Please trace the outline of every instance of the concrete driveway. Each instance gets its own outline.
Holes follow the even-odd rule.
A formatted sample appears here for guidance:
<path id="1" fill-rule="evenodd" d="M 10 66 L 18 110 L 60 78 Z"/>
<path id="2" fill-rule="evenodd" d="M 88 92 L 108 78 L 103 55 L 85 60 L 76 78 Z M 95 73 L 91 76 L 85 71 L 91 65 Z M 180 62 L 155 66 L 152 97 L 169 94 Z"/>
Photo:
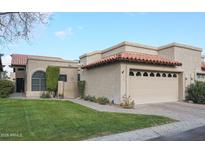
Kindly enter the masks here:
<path id="1" fill-rule="evenodd" d="M 152 139 L 150 140 L 153 141 L 205 141 L 205 126 L 203 126 L 201 127 L 189 130 L 184 132 L 169 136 L 164 136 Z"/>
<path id="2" fill-rule="evenodd" d="M 118 106 L 112 105 L 99 105 L 99 104 L 86 101 L 78 99 L 72 99 L 71 101 L 94 109 L 99 111 L 128 113 L 141 114 L 156 115 L 160 115 L 172 118 L 178 120 L 178 122 L 173 123 L 159 126 L 131 131 L 123 133 L 116 134 L 100 137 L 95 138 L 90 140 L 150 140 L 150 139 L 164 136 L 168 136 L 183 132 L 189 130 L 193 129 L 198 127 L 205 126 L 205 105 L 191 104 L 182 102 L 162 103 L 148 104 L 136 105 L 135 109 L 124 109 Z"/>

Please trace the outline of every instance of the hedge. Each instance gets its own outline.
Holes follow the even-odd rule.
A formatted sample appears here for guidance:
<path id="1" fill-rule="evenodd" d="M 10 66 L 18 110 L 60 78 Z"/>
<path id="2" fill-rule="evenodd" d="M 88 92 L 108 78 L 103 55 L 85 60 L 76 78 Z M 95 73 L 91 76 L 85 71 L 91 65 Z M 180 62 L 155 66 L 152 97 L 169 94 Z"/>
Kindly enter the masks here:
<path id="1" fill-rule="evenodd" d="M 84 97 L 85 89 L 85 81 L 78 81 L 78 86 L 81 99 L 82 98 Z"/>
<path id="2" fill-rule="evenodd" d="M 205 104 L 205 82 L 197 81 L 196 82 L 190 85 L 187 89 L 187 94 L 186 99 L 190 101 L 193 101 L 193 103 L 204 104 Z"/>
<path id="3" fill-rule="evenodd" d="M 14 85 L 12 81 L 6 80 L 0 80 L 0 98 L 4 98 L 9 97 L 9 95 L 13 92 L 14 88 Z"/>
<path id="4" fill-rule="evenodd" d="M 48 66 L 46 70 L 46 87 L 47 91 L 52 92 L 54 92 L 54 95 L 56 95 L 58 86 L 58 82 L 59 76 L 60 68 L 56 66 Z"/>

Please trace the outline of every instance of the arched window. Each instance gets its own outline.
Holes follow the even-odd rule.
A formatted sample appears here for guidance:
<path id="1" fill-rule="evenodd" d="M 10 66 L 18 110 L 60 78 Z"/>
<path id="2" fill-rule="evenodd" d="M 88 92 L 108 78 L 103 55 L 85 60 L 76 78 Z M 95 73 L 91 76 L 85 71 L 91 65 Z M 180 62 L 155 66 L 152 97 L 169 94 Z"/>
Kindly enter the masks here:
<path id="1" fill-rule="evenodd" d="M 134 72 L 130 71 L 129 75 L 132 76 L 134 76 Z"/>
<path id="2" fill-rule="evenodd" d="M 169 73 L 168 76 L 169 78 L 173 76 Z"/>
<path id="3" fill-rule="evenodd" d="M 148 76 L 148 74 L 149 73 L 145 72 L 144 71 L 143 76 Z"/>
<path id="4" fill-rule="evenodd" d="M 178 76 L 176 74 L 172 74 L 174 75 L 172 76 L 176 78 Z"/>
<path id="5" fill-rule="evenodd" d="M 166 74 L 164 73 L 163 72 L 162 77 L 166 77 Z"/>
<path id="6" fill-rule="evenodd" d="M 156 77 L 161 77 L 160 73 L 158 73 L 157 72 Z"/>
<path id="7" fill-rule="evenodd" d="M 150 75 L 150 77 L 154 77 L 155 76 L 153 72 L 151 72 Z"/>
<path id="8" fill-rule="evenodd" d="M 41 71 L 36 71 L 32 76 L 32 91 L 45 91 L 46 89 L 46 76 L 45 72 Z"/>

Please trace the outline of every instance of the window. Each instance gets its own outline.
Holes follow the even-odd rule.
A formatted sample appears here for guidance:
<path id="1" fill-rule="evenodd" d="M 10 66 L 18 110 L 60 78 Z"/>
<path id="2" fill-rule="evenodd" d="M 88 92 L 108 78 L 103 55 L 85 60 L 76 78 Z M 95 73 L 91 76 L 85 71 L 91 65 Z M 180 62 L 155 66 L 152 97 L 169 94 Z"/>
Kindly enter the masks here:
<path id="1" fill-rule="evenodd" d="M 32 76 L 32 91 L 45 91 L 46 89 L 46 77 L 45 72 L 41 71 L 39 71 L 35 72 Z"/>
<path id="2" fill-rule="evenodd" d="M 198 72 L 197 76 L 200 80 L 200 78 L 203 79 L 205 78 L 205 74 L 199 74 Z"/>
<path id="3" fill-rule="evenodd" d="M 143 76 L 148 76 L 148 74 L 149 73 L 145 72 L 144 71 Z"/>
<path id="4" fill-rule="evenodd" d="M 176 79 L 177 75 L 178 74 L 173 74 L 173 78 L 174 76 Z"/>
<path id="5" fill-rule="evenodd" d="M 80 74 L 78 74 L 77 79 L 79 82 L 80 80 Z"/>
<path id="6" fill-rule="evenodd" d="M 153 72 L 151 72 L 150 75 L 150 77 L 154 77 L 155 76 Z"/>
<path id="7" fill-rule="evenodd" d="M 160 73 L 158 73 L 157 72 L 156 77 L 161 77 Z"/>
<path id="8" fill-rule="evenodd" d="M 129 76 L 134 76 L 134 72 L 130 71 Z"/>
<path id="9" fill-rule="evenodd" d="M 18 71 L 24 71 L 26 69 L 24 68 L 18 68 Z"/>
<path id="10" fill-rule="evenodd" d="M 162 77 L 166 77 L 166 74 L 164 73 L 163 72 Z"/>
<path id="11" fill-rule="evenodd" d="M 60 74 L 59 77 L 59 81 L 62 81 L 67 82 L 67 75 L 63 74 Z"/>
<path id="12" fill-rule="evenodd" d="M 137 76 L 141 76 L 141 72 L 137 72 L 136 75 Z"/>
<path id="13" fill-rule="evenodd" d="M 169 72 L 168 77 L 172 77 L 172 76 Z"/>

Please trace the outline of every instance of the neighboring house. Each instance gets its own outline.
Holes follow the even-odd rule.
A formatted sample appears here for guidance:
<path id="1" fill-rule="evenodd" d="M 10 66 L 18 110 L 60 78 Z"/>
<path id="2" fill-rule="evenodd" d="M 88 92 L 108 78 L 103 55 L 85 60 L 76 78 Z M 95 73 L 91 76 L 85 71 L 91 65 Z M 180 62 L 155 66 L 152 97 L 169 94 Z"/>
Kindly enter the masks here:
<path id="1" fill-rule="evenodd" d="M 177 43 L 173 43 L 159 47 L 155 47 L 129 42 L 123 42 L 109 48 L 99 51 L 93 52 L 80 56 L 80 63 L 82 67 L 81 74 L 81 80 L 86 80 L 85 94 L 98 97 L 101 96 L 105 96 L 115 103 L 121 103 L 123 100 L 123 96 L 130 96 L 135 102 L 135 104 L 167 102 L 174 102 L 184 100 L 185 96 L 186 87 L 196 80 L 205 81 L 205 68 L 204 59 L 202 56 L 202 49 L 197 47 Z"/>
<path id="2" fill-rule="evenodd" d="M 2 58 L 3 54 L 0 54 L 0 79 L 4 79 L 4 76 L 5 72 L 3 72 L 3 69 L 4 65 L 3 67 L 1 56 Z"/>
<path id="3" fill-rule="evenodd" d="M 65 60 L 60 58 L 52 57 L 38 56 L 28 55 L 16 54 L 12 54 L 11 57 L 12 57 L 11 66 L 13 69 L 14 73 L 13 78 L 15 79 L 16 91 L 17 92 L 24 92 L 27 97 L 39 97 L 42 93 L 42 92 L 46 91 L 46 70 L 48 66 L 59 66 L 60 68 L 60 73 L 58 87 L 58 94 L 64 96 L 64 98 L 74 98 L 78 96 L 78 90 L 77 86 L 78 72 L 79 64 L 77 61 L 73 61 Z"/>
<path id="4" fill-rule="evenodd" d="M 3 72 L 3 66 L 1 58 L 3 55 L 4 54 L 0 54 L 0 72 Z"/>

